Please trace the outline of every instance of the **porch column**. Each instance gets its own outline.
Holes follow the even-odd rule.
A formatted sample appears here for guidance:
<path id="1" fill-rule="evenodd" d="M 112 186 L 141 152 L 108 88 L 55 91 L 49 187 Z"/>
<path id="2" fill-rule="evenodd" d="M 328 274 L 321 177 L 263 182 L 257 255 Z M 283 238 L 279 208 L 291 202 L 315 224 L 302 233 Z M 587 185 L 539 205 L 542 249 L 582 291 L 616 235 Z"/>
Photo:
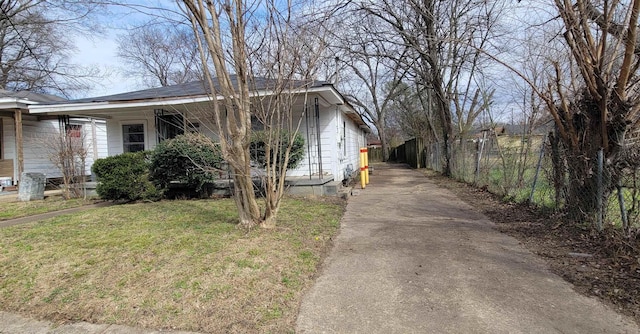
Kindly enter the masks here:
<path id="1" fill-rule="evenodd" d="M 17 109 L 14 111 L 15 129 L 16 141 L 15 145 L 16 145 L 17 169 L 17 178 L 20 182 L 21 175 L 24 170 L 24 160 L 23 143 L 22 110 Z"/>
<path id="2" fill-rule="evenodd" d="M 98 155 L 97 138 L 97 131 L 95 119 L 91 118 L 91 126 L 92 138 L 93 158 L 94 162 L 98 159 Z"/>

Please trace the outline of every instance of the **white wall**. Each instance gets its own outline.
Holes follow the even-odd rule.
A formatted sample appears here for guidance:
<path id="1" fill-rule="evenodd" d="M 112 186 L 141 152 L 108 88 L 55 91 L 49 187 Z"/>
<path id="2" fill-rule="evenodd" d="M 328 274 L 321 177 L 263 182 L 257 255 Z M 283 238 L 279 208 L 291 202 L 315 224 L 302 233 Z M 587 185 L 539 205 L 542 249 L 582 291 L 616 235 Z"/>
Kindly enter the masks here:
<path id="1" fill-rule="evenodd" d="M 130 113 L 122 113 L 107 120 L 106 125 L 108 136 L 108 155 L 111 156 L 122 154 L 124 149 L 123 144 L 122 126 L 126 124 L 137 124 L 141 123 L 144 125 L 145 135 L 145 150 L 149 150 L 155 148 L 156 143 L 154 112 L 132 112 Z"/>
<path id="2" fill-rule="evenodd" d="M 145 150 L 153 150 L 157 144 L 157 137 L 155 123 L 155 115 L 153 111 L 148 111 L 142 110 L 123 113 L 114 114 L 111 118 L 106 121 L 106 130 L 108 134 L 107 143 L 108 156 L 122 154 L 124 149 L 123 142 L 122 125 L 129 124 L 143 124 L 145 133 Z M 211 138 L 216 138 L 211 122 L 201 117 L 197 118 L 193 113 L 187 116 L 189 122 L 196 122 L 200 124 L 199 128 L 202 133 Z"/>
<path id="3" fill-rule="evenodd" d="M 2 131 L 3 139 L 2 137 L 3 153 L 3 157 L 1 158 L 8 159 L 14 159 L 15 155 L 15 127 L 13 118 L 4 117 L 2 119 Z"/>
<path id="4" fill-rule="evenodd" d="M 309 125 L 307 129 L 307 119 L 302 115 L 303 107 L 299 107 L 294 118 L 294 123 L 302 117 L 299 131 L 305 141 L 305 154 L 298 167 L 287 172 L 288 176 L 311 176 L 318 179 L 321 167 L 323 176 L 331 175 L 337 181 L 343 180 L 345 170 L 349 164 L 355 172 L 359 167 L 359 148 L 365 146 L 364 132 L 335 105 L 320 105 L 320 116 L 319 123 L 320 129 L 321 157 L 318 156 L 317 128 L 314 107 L 314 96 L 309 97 Z M 112 113 L 111 118 L 106 121 L 107 141 L 107 154 L 111 156 L 123 153 L 122 124 L 143 123 L 145 128 L 145 149 L 150 150 L 156 147 L 157 141 L 154 112 L 141 110 L 140 111 Z M 200 131 L 210 137 L 215 139 L 212 123 L 203 117 L 197 118 L 188 115 L 191 121 L 200 123 Z M 346 156 L 342 145 L 346 145 L 347 150 Z"/>
<path id="5" fill-rule="evenodd" d="M 88 175 L 92 175 L 91 168 L 94 162 L 98 159 L 103 158 L 108 156 L 107 137 L 106 121 L 101 119 L 89 119 L 85 118 L 81 119 L 76 119 L 72 118 L 69 124 L 77 124 L 82 126 L 82 129 L 85 140 L 85 147 L 87 151 L 85 174 Z"/>
<path id="6" fill-rule="evenodd" d="M 44 173 L 47 178 L 56 178 L 62 176 L 58 168 L 53 165 L 49 159 L 50 152 L 46 147 L 46 142 L 59 134 L 59 123 L 57 119 L 43 120 L 39 121 L 36 116 L 28 115 L 23 115 L 23 146 L 24 172 L 33 172 Z M 93 138 L 93 133 L 90 119 L 72 119 L 70 123 L 82 125 L 82 128 L 85 134 L 85 146 L 89 151 L 85 173 L 91 175 L 91 166 L 96 159 L 107 156 L 107 140 L 106 125 L 104 120 L 95 120 L 96 138 Z M 12 159 L 14 163 L 14 171 L 13 180 L 19 180 L 15 135 L 15 124 L 13 119 L 4 117 L 2 124 L 4 159 Z M 93 149 L 94 141 L 96 145 L 96 155 Z"/>
<path id="7" fill-rule="evenodd" d="M 365 133 L 335 105 L 327 107 L 320 107 L 320 121 L 322 152 L 322 170 L 323 174 L 331 174 L 335 181 L 343 181 L 345 170 L 350 164 L 353 171 L 358 170 L 359 166 L 359 149 L 365 146 Z M 318 178 L 319 168 L 319 161 L 317 151 L 317 142 L 314 113 L 309 113 L 309 128 L 310 136 L 307 137 L 306 119 L 302 120 L 300 131 L 305 140 L 305 156 L 297 168 L 287 172 L 287 176 L 308 176 L 311 174 L 314 178 Z M 311 166 L 308 164 L 311 160 Z"/>
<path id="8" fill-rule="evenodd" d="M 360 148 L 365 147 L 365 139 L 366 135 L 364 131 L 359 128 L 359 126 L 346 116 L 347 115 L 342 114 L 343 119 L 346 124 L 346 137 L 345 139 L 347 151 L 343 164 L 343 168 L 347 168 L 348 165 L 351 165 L 351 170 L 355 172 L 359 170 L 360 162 Z"/>
<path id="9" fill-rule="evenodd" d="M 335 107 L 319 107 L 319 112 L 320 116 L 319 121 L 316 117 L 313 102 L 313 98 L 310 98 L 308 117 L 302 115 L 302 110 L 293 117 L 296 122 L 302 116 L 299 133 L 305 139 L 304 156 L 298 167 L 287 172 L 287 176 L 307 176 L 311 175 L 315 178 L 318 178 L 322 169 L 322 175 L 334 175 L 335 169 L 334 163 L 335 159 L 334 155 L 335 151 L 334 147 L 336 140 L 334 131 L 330 131 L 335 125 L 333 111 Z M 319 122 L 320 133 L 321 155 L 319 155 L 318 148 L 318 124 Z"/>
<path id="10" fill-rule="evenodd" d="M 46 143 L 51 141 L 51 139 L 58 135 L 59 131 L 58 119 L 38 121 L 35 116 L 27 115 L 23 115 L 23 146 L 24 172 L 31 172 L 44 173 L 47 178 L 54 178 L 62 176 L 60 172 L 49 160 L 50 151 L 46 149 Z"/>
<path id="11" fill-rule="evenodd" d="M 2 120 L 2 131 L 3 159 L 12 159 L 14 166 L 14 175 L 11 175 L 14 181 L 17 179 L 17 161 L 16 157 L 15 134 L 15 126 L 13 118 L 3 117 Z"/>

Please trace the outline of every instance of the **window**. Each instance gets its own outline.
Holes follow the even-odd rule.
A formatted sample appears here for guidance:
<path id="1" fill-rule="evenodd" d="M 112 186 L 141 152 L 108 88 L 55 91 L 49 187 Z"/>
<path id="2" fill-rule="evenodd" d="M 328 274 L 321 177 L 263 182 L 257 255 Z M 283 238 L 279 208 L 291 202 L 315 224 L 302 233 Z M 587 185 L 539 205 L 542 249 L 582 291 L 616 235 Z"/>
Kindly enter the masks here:
<path id="1" fill-rule="evenodd" d="M 343 146 L 343 156 L 346 157 L 347 155 L 347 145 L 346 128 L 346 122 L 343 122 L 343 129 L 342 127 L 343 132 L 342 136 Z"/>
<path id="2" fill-rule="evenodd" d="M 82 125 L 74 124 L 68 124 L 65 126 L 65 130 L 68 137 L 75 138 L 81 138 L 82 136 Z"/>
<path id="3" fill-rule="evenodd" d="M 122 125 L 123 141 L 123 146 L 124 152 L 134 152 L 143 151 L 145 148 L 145 143 L 144 124 L 126 124 Z"/>

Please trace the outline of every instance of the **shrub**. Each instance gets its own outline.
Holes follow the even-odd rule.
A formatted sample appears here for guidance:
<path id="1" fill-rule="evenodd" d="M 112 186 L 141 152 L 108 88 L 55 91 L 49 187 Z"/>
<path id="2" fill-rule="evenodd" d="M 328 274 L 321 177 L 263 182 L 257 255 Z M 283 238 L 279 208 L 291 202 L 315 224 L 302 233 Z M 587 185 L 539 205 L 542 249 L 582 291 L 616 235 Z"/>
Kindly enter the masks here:
<path id="1" fill-rule="evenodd" d="M 180 188 L 188 190 L 189 195 L 193 190 L 198 197 L 205 197 L 209 195 L 210 187 L 217 176 L 222 160 L 221 148 L 209 138 L 201 134 L 193 134 L 189 133 L 164 141 L 158 145 L 152 153 L 150 167 L 150 179 L 156 187 L 166 194 L 171 195 L 172 185 L 178 184 Z"/>
<path id="2" fill-rule="evenodd" d="M 252 139 L 250 145 L 251 159 L 257 163 L 262 167 L 266 167 L 266 143 L 268 140 L 270 133 L 267 131 L 255 131 L 252 135 Z M 295 133 L 292 144 L 288 163 L 286 167 L 288 169 L 292 169 L 298 166 L 304 155 L 304 139 L 300 133 Z M 280 136 L 279 141 L 280 145 L 278 150 L 278 154 L 276 162 L 280 165 L 280 161 L 284 160 L 285 151 L 287 148 L 293 134 L 287 131 L 279 131 L 278 135 Z M 271 158 L 273 162 L 275 153 L 271 150 Z"/>
<path id="3" fill-rule="evenodd" d="M 119 201 L 133 201 L 142 199 L 149 200 L 156 200 L 160 199 L 160 195 L 152 183 L 148 180 L 149 166 L 146 152 L 138 152 L 134 153 L 127 153 L 96 160 L 91 168 L 97 177 L 98 183 L 96 190 L 100 197 L 106 200 Z"/>

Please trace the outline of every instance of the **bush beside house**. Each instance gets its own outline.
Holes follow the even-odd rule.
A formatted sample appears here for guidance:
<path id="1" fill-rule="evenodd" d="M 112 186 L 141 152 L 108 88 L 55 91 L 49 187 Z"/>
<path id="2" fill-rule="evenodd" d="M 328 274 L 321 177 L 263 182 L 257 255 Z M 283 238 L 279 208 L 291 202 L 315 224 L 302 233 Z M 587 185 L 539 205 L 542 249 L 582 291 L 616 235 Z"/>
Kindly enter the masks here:
<path id="1" fill-rule="evenodd" d="M 266 151 L 266 144 L 271 133 L 267 131 L 256 131 L 252 133 L 252 140 L 250 144 L 250 150 L 251 158 L 254 162 L 258 163 L 260 167 L 265 167 L 267 162 Z M 296 168 L 304 156 L 304 148 L 305 142 L 303 136 L 299 133 L 295 133 L 292 144 L 289 156 L 289 160 L 286 168 L 291 169 Z M 277 132 L 280 137 L 278 142 L 280 143 L 276 156 L 273 150 L 271 150 L 271 158 L 273 162 L 274 157 L 278 163 L 284 159 L 285 152 L 291 140 L 292 133 L 285 131 Z"/>
<path id="2" fill-rule="evenodd" d="M 179 196 L 194 197 L 210 197 L 213 183 L 218 177 L 223 161 L 221 150 L 217 144 L 213 143 L 211 139 L 201 134 L 188 133 L 160 143 L 151 153 L 149 176 L 152 183 L 167 197 L 173 198 Z"/>
<path id="3" fill-rule="evenodd" d="M 92 170 L 99 180 L 96 190 L 99 196 L 105 200 L 120 201 L 153 200 L 158 200 L 160 195 L 156 188 L 149 180 L 148 176 L 149 168 L 149 164 L 146 152 L 138 152 L 134 153 L 127 153 L 96 160 L 92 166 Z"/>
<path id="4" fill-rule="evenodd" d="M 152 151 L 132 153 L 126 153 L 97 160 L 92 168 L 99 181 L 96 189 L 101 198 L 114 201 L 158 200 L 162 198 L 191 197 L 203 198 L 211 196 L 214 182 L 221 173 L 226 173 L 222 166 L 224 162 L 220 148 L 209 138 L 201 134 L 188 133 L 162 142 Z M 264 131 L 257 131 L 253 134 L 250 149 L 251 159 L 263 169 L 266 164 L 266 144 L 269 133 Z M 287 169 L 295 168 L 304 157 L 304 138 L 297 133 L 293 139 Z M 271 159 L 283 160 L 285 151 L 291 139 L 291 133 L 279 131 L 280 144 L 277 156 L 272 151 Z"/>

